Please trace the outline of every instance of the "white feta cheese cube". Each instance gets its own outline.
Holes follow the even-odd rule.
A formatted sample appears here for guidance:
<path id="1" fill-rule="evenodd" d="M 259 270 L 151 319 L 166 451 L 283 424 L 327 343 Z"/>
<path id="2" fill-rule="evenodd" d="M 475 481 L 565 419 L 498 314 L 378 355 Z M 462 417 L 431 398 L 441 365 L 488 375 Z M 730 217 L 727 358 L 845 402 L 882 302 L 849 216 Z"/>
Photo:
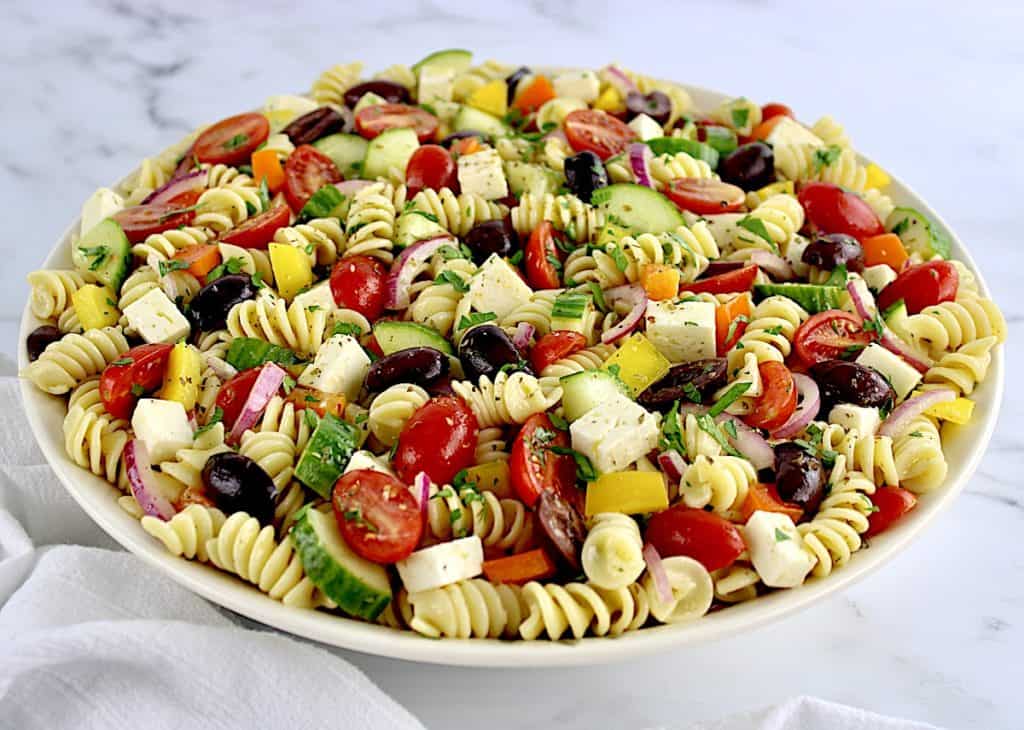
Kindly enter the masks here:
<path id="1" fill-rule="evenodd" d="M 863 278 L 869 287 L 876 292 L 880 292 L 897 278 L 897 274 L 888 264 L 879 264 L 865 268 L 862 274 Z"/>
<path id="2" fill-rule="evenodd" d="M 764 141 L 773 146 L 784 145 L 810 145 L 816 147 L 824 146 L 824 142 L 810 130 L 798 122 L 788 117 L 783 117 L 774 127 Z"/>
<path id="3" fill-rule="evenodd" d="M 621 471 L 656 447 L 660 433 L 659 416 L 651 413 L 624 395 L 617 395 L 592 409 L 571 424 L 570 433 L 573 448 L 588 457 L 598 471 L 603 473 Z"/>
<path id="4" fill-rule="evenodd" d="M 440 69 L 427 67 L 420 71 L 417 92 L 417 101 L 421 104 L 425 103 L 430 104 L 440 101 L 448 102 L 452 100 L 455 71 L 451 69 Z"/>
<path id="5" fill-rule="evenodd" d="M 677 363 L 716 357 L 716 339 L 715 306 L 709 302 L 698 301 L 680 302 L 667 300 L 655 301 L 648 301 L 645 317 L 647 337 L 670 362 Z"/>
<path id="6" fill-rule="evenodd" d="M 849 431 L 856 430 L 861 436 L 873 436 L 882 422 L 879 410 L 873 407 L 864 407 L 846 403 L 834 405 L 828 416 L 829 423 L 838 425 Z"/>
<path id="7" fill-rule="evenodd" d="M 297 295 L 293 300 L 293 306 L 312 311 L 320 311 L 331 312 L 338 309 L 331 290 L 329 281 L 324 281 L 315 285 L 306 291 Z"/>
<path id="8" fill-rule="evenodd" d="M 636 132 L 640 141 L 645 141 L 664 136 L 664 131 L 661 125 L 649 116 L 642 113 L 632 119 L 627 125 Z"/>
<path id="9" fill-rule="evenodd" d="M 145 444 L 151 463 L 155 464 L 173 459 L 179 450 L 192 446 L 194 433 L 183 405 L 179 402 L 152 398 L 143 398 L 136 404 L 131 423 L 135 436 Z"/>
<path id="10" fill-rule="evenodd" d="M 885 376 L 893 387 L 899 399 L 904 398 L 915 388 L 922 378 L 922 374 L 898 356 L 876 343 L 872 343 L 862 351 L 855 361 L 859 364 L 872 368 Z"/>
<path id="11" fill-rule="evenodd" d="M 502 198 L 508 195 L 508 187 L 501 158 L 496 149 L 490 148 L 459 157 L 457 164 L 457 173 L 462 193 L 478 194 L 486 199 L 491 200 Z"/>
<path id="12" fill-rule="evenodd" d="M 496 254 L 492 254 L 484 263 L 472 278 L 468 295 L 473 308 L 480 312 L 493 312 L 499 320 L 530 299 L 533 293 L 532 289 L 525 283 L 514 268 Z"/>
<path id="13" fill-rule="evenodd" d="M 128 321 L 129 327 L 137 331 L 147 343 L 174 343 L 188 336 L 190 332 L 190 325 L 188 321 L 162 289 L 157 288 L 150 291 L 126 307 L 123 312 Z"/>
<path id="14" fill-rule="evenodd" d="M 803 253 L 808 246 L 810 242 L 807 238 L 799 234 L 794 234 L 786 248 L 784 258 L 791 266 L 798 277 L 806 277 L 810 270 L 810 266 L 802 260 Z"/>
<path id="15" fill-rule="evenodd" d="M 358 470 L 369 470 L 393 476 L 396 475 L 383 460 L 367 450 L 359 450 L 353 453 L 344 471 L 345 474 Z"/>
<path id="16" fill-rule="evenodd" d="M 755 511 L 743 528 L 743 537 L 755 569 L 766 586 L 781 588 L 794 587 L 802 584 L 816 561 L 804 546 L 803 539 L 789 516 L 779 513 Z"/>
<path id="17" fill-rule="evenodd" d="M 97 189 L 83 205 L 81 210 L 80 233 L 82 237 L 103 220 L 122 210 L 125 206 L 125 202 L 121 195 L 108 188 L 102 187 Z"/>
<path id="18" fill-rule="evenodd" d="M 477 535 L 442 543 L 413 552 L 409 557 L 396 563 L 396 567 L 403 583 L 408 592 L 413 593 L 438 588 L 472 578 L 482 573 L 483 552 L 482 543 Z"/>
<path id="19" fill-rule="evenodd" d="M 338 335 L 331 336 L 319 349 L 313 361 L 298 378 L 298 384 L 333 394 L 343 394 L 349 402 L 354 401 L 357 397 L 370 368 L 371 360 L 356 339 L 350 335 Z"/>
<path id="20" fill-rule="evenodd" d="M 578 99 L 589 105 L 598 98 L 600 85 L 597 74 L 590 70 L 564 71 L 553 78 L 553 86 L 557 97 Z"/>

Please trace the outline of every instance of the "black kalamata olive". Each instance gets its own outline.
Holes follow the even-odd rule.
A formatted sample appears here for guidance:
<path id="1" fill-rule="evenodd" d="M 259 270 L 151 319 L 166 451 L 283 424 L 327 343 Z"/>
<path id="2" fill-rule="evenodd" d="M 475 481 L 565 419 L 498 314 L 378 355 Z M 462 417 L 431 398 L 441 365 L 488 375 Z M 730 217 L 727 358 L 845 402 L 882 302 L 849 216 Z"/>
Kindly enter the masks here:
<path id="1" fill-rule="evenodd" d="M 333 108 L 324 106 L 314 110 L 297 118 L 287 125 L 282 131 L 294 145 L 311 144 L 317 140 L 328 135 L 344 131 L 346 126 L 346 120 L 344 116 Z"/>
<path id="2" fill-rule="evenodd" d="M 225 275 L 203 286 L 189 304 L 187 314 L 194 330 L 201 331 L 210 331 L 224 328 L 229 310 L 236 304 L 257 297 L 258 290 L 247 273 Z"/>
<path id="3" fill-rule="evenodd" d="M 272 479 L 257 462 L 239 453 L 229 451 L 209 457 L 203 469 L 202 476 L 209 495 L 217 507 L 226 513 L 243 511 L 258 519 L 261 524 L 268 524 L 273 520 L 277 491 Z"/>
<path id="4" fill-rule="evenodd" d="M 489 136 L 482 132 L 474 130 L 464 130 L 450 134 L 440 141 L 440 145 L 446 148 L 450 148 L 453 142 L 462 139 L 472 138 L 474 137 L 482 141 L 486 141 Z"/>
<path id="5" fill-rule="evenodd" d="M 515 231 L 505 219 L 497 219 L 483 222 L 478 224 L 471 229 L 464 238 L 464 242 L 471 252 L 473 261 L 479 265 L 484 263 L 489 256 L 496 253 L 501 257 L 511 256 L 519 247 L 518 237 Z"/>
<path id="6" fill-rule="evenodd" d="M 727 360 L 723 358 L 711 358 L 684 363 L 672 367 L 664 378 L 648 388 L 637 398 L 638 402 L 647 407 L 668 409 L 677 400 L 696 402 L 695 395 L 702 401 L 724 385 L 727 380 Z"/>
<path id="7" fill-rule="evenodd" d="M 586 533 L 585 523 L 577 510 L 553 489 L 548 488 L 541 493 L 537 506 L 537 518 L 543 532 L 564 562 L 571 568 L 578 571 L 581 565 L 580 556 Z"/>
<path id="8" fill-rule="evenodd" d="M 636 91 L 632 91 L 627 94 L 626 102 L 627 118 L 632 118 L 641 114 L 645 114 L 661 125 L 666 124 L 671 116 L 672 106 L 670 98 L 662 92 L 654 91 L 646 95 Z"/>
<path id="9" fill-rule="evenodd" d="M 718 167 L 718 173 L 723 181 L 737 186 L 746 191 L 757 190 L 775 181 L 774 153 L 770 146 L 762 142 L 753 142 L 739 147 L 721 160 Z"/>
<path id="10" fill-rule="evenodd" d="M 30 361 L 35 361 L 40 356 L 47 346 L 61 339 L 63 335 L 57 327 L 50 325 L 43 325 L 33 330 L 26 338 L 26 344 L 27 354 Z"/>
<path id="11" fill-rule="evenodd" d="M 515 97 L 518 85 L 523 78 L 532 72 L 530 68 L 523 66 L 517 69 L 505 79 L 507 87 L 507 103 L 511 105 Z"/>
<path id="12" fill-rule="evenodd" d="M 836 403 L 846 403 L 866 407 L 891 408 L 895 400 L 895 391 L 886 379 L 874 369 L 852 362 L 840 360 L 828 360 L 813 365 L 810 369 L 810 375 L 819 386 L 822 403 L 821 413 L 826 414 Z"/>
<path id="13" fill-rule="evenodd" d="M 609 182 L 607 172 L 600 158 L 594 153 L 590 151 L 584 151 L 566 158 L 564 162 L 564 174 L 569 188 L 572 193 L 582 200 L 589 203 L 594 191 L 608 186 Z"/>
<path id="14" fill-rule="evenodd" d="M 804 250 L 801 259 L 804 263 L 816 266 L 822 269 L 831 270 L 844 264 L 849 272 L 861 272 L 864 268 L 864 259 L 862 246 L 857 239 L 849 235 L 840 233 L 818 235 Z"/>
<path id="15" fill-rule="evenodd" d="M 382 98 L 389 103 L 408 103 L 410 99 L 409 90 L 403 85 L 387 80 L 372 80 L 350 87 L 344 94 L 344 104 L 353 108 L 366 93 L 373 93 Z"/>
<path id="16" fill-rule="evenodd" d="M 738 261 L 712 261 L 698 278 L 701 279 L 709 278 L 742 268 L 748 264 L 748 262 Z"/>
<path id="17" fill-rule="evenodd" d="M 381 358 L 372 364 L 366 378 L 366 386 L 370 392 L 379 392 L 396 383 L 412 383 L 422 386 L 427 386 L 448 374 L 450 366 L 449 357 L 436 349 L 428 347 L 415 347 L 398 351 Z"/>
<path id="18" fill-rule="evenodd" d="M 469 329 L 463 336 L 459 346 L 459 357 L 467 379 L 476 382 L 481 375 L 486 375 L 493 380 L 499 370 L 506 365 L 514 365 L 518 369 L 525 370 L 529 369 L 522 360 L 519 351 L 504 330 L 494 324 L 484 324 Z"/>
<path id="19" fill-rule="evenodd" d="M 774 446 L 775 458 L 775 483 L 778 494 L 785 501 L 797 504 L 810 514 L 816 512 L 823 498 L 827 481 L 824 466 L 820 458 L 794 442 L 784 442 Z"/>

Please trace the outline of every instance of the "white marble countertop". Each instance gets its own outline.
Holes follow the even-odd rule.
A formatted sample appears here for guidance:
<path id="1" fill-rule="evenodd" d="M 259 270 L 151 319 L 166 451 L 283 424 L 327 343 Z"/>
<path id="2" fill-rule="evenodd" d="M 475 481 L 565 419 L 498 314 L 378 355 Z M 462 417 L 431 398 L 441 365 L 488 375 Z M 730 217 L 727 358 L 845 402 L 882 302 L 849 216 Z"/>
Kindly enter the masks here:
<path id="1" fill-rule="evenodd" d="M 5 208 L 0 281 L 0 373 L 12 373 L 18 319 L 28 290 L 24 281 L 95 186 L 111 182 L 194 126 L 252 106 L 270 94 L 306 88 L 319 71 L 334 63 L 362 58 L 371 69 L 414 60 L 439 47 L 459 46 L 511 62 L 597 66 L 612 60 L 658 75 L 769 100 L 784 100 L 808 120 L 828 111 L 845 123 L 857 146 L 918 189 L 970 246 L 1010 324 L 1009 373 L 1022 365 L 1024 308 L 1011 296 L 1022 264 L 1019 202 L 1024 198 L 1024 54 L 1018 41 L 1024 6 L 1017 2 L 842 3 L 746 2 L 644 3 L 582 2 L 476 3 L 460 1 L 404 3 L 326 3 L 299 13 L 294 3 L 204 4 L 117 2 L 98 4 L 5 3 L 0 63 L 4 133 L 0 138 L 0 191 Z M 966 492 L 923 537 L 882 570 L 847 592 L 785 621 L 734 639 L 625 664 L 583 669 L 490 671 L 428 667 L 354 654 L 349 658 L 430 726 L 547 727 L 571 728 L 673 726 L 807 694 L 955 728 L 1020 728 L 1024 697 L 1019 686 L 1024 649 L 1024 552 L 1016 536 L 1024 523 L 1022 495 L 1024 397 L 1011 385 L 990 450 Z"/>

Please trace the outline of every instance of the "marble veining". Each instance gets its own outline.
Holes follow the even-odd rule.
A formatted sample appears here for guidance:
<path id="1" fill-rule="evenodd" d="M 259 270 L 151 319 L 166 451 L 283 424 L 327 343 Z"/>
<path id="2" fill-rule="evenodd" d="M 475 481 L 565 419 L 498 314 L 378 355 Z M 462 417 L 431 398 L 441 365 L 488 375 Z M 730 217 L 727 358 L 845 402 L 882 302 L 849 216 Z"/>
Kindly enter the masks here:
<path id="1" fill-rule="evenodd" d="M 28 291 L 23 276 L 36 266 L 94 187 L 111 182 L 197 124 L 248 108 L 272 94 L 305 88 L 323 67 L 359 58 L 373 71 L 396 61 L 411 62 L 437 47 L 459 46 L 511 62 L 595 66 L 614 59 L 650 73 L 792 105 L 805 120 L 829 111 L 845 124 L 857 146 L 918 189 L 971 248 L 1009 322 L 1008 373 L 1019 371 L 1024 353 L 1024 307 L 1016 300 L 1022 264 L 1019 203 L 1024 197 L 1024 101 L 1024 53 L 1018 39 L 1024 11 L 1020 2 L 801 3 L 790 0 L 617 3 L 604 0 L 505 2 L 322 2 L 302 8 L 286 2 L 188 4 L 177 2 L 22 3 L 10 0 L 0 5 L 5 31 L 0 56 L 4 133 L 0 138 L 0 188 L 5 207 L 0 296 L 0 374 L 13 374 L 17 324 Z M 848 591 L 784 621 L 737 638 L 624 664 L 583 669 L 490 671 L 427 667 L 344 653 L 430 726 L 475 724 L 485 717 L 489 727 L 673 727 L 805 693 L 954 728 L 1020 728 L 1024 704 L 1019 685 L 1024 639 L 1024 552 L 1018 539 L 1024 520 L 1022 496 L 1024 397 L 1010 381 L 994 440 L 971 485 L 934 527 L 885 568 Z"/>

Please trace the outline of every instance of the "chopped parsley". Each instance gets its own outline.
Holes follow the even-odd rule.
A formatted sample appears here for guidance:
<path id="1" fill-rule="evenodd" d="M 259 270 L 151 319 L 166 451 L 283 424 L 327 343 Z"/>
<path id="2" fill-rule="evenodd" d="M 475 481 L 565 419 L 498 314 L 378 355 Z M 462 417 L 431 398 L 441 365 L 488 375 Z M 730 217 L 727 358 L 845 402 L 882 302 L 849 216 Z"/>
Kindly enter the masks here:
<path id="1" fill-rule="evenodd" d="M 576 465 L 577 479 L 587 482 L 595 481 L 598 477 L 598 474 L 588 457 L 571 448 L 558 446 L 549 446 L 549 450 L 556 454 L 570 456 L 574 459 Z"/>
<path id="2" fill-rule="evenodd" d="M 629 266 L 629 260 L 621 249 L 617 246 L 613 244 L 609 244 L 604 251 L 614 260 L 616 266 L 620 271 L 625 272 Z"/>
<path id="3" fill-rule="evenodd" d="M 609 308 L 604 297 L 603 291 L 599 285 L 596 282 L 590 281 L 586 285 L 592 297 L 593 302 L 597 309 L 603 313 L 607 313 Z"/>
<path id="4" fill-rule="evenodd" d="M 109 255 L 110 251 L 109 247 L 105 245 L 98 245 L 98 246 L 87 248 L 79 248 L 78 250 L 84 257 L 93 259 L 89 266 L 89 271 L 95 271 L 100 268 Z"/>
<path id="5" fill-rule="evenodd" d="M 682 387 L 688 399 L 695 403 L 700 404 L 702 401 L 702 397 L 700 391 L 696 388 L 692 382 L 687 382 Z"/>
<path id="6" fill-rule="evenodd" d="M 160 261 L 158 265 L 158 270 L 161 277 L 165 276 L 171 272 L 181 270 L 188 269 L 189 265 L 186 261 L 175 259 L 169 259 L 171 260 Z"/>
<path id="7" fill-rule="evenodd" d="M 493 321 L 497 320 L 497 315 L 492 312 L 477 312 L 462 316 L 458 324 L 458 329 L 463 330 L 489 321 Z"/>
<path id="8" fill-rule="evenodd" d="M 215 406 L 211 416 L 206 425 L 199 427 L 194 433 L 194 438 L 197 438 L 214 427 L 215 425 L 223 420 L 224 412 L 220 406 Z"/>
<path id="9" fill-rule="evenodd" d="M 406 211 L 409 215 L 418 215 L 434 223 L 439 223 L 439 220 L 437 216 L 429 212 L 417 209 L 411 209 Z"/>
<path id="10" fill-rule="evenodd" d="M 700 429 L 712 437 L 721 447 L 728 454 L 737 457 L 744 458 L 742 454 L 733 447 L 719 427 L 710 411 L 708 413 L 697 416 L 697 424 Z M 749 382 L 742 385 L 749 386 Z"/>
<path id="11" fill-rule="evenodd" d="M 145 393 L 145 389 L 140 384 L 134 383 L 131 387 L 131 392 L 133 396 L 140 397 Z"/>
<path id="12" fill-rule="evenodd" d="M 114 361 L 109 364 L 115 366 L 124 366 L 133 364 L 134 362 L 133 358 L 129 357 L 125 357 Z"/>
<path id="13" fill-rule="evenodd" d="M 555 427 L 560 430 L 567 430 L 569 425 L 567 421 L 561 416 L 556 413 L 549 414 L 549 418 Z"/>
<path id="14" fill-rule="evenodd" d="M 233 257 L 228 259 L 210 271 L 205 279 L 209 282 L 228 274 L 236 274 L 242 271 L 246 263 L 242 257 Z"/>
<path id="15" fill-rule="evenodd" d="M 435 280 L 435 283 L 441 284 L 448 283 L 459 293 L 465 293 L 469 291 L 469 286 L 462 278 L 459 274 L 454 271 L 447 270 L 440 273 Z"/>
<path id="16" fill-rule="evenodd" d="M 662 425 L 659 446 L 662 450 L 674 450 L 684 457 L 688 455 L 684 440 L 679 411 L 679 401 L 675 401 L 663 420 Z"/>
<path id="17" fill-rule="evenodd" d="M 737 130 L 747 126 L 749 120 L 750 110 L 746 108 L 735 108 L 731 110 L 731 117 L 733 125 Z"/>
<path id="18" fill-rule="evenodd" d="M 249 141 L 249 136 L 243 133 L 235 135 L 227 141 L 223 143 L 222 147 L 226 150 L 235 150 L 244 145 Z"/>
<path id="19" fill-rule="evenodd" d="M 319 425 L 320 421 L 318 414 L 311 408 L 305 408 L 303 411 L 303 418 L 305 423 L 310 430 L 315 431 Z"/>
<path id="20" fill-rule="evenodd" d="M 360 337 L 363 333 L 361 327 L 355 324 L 343 322 L 336 322 L 332 329 L 331 336 L 338 335 L 349 335 L 355 337 Z"/>
<path id="21" fill-rule="evenodd" d="M 827 147 L 815 150 L 813 158 L 814 172 L 817 173 L 824 169 L 833 165 L 839 158 L 842 152 L 842 148 L 837 145 L 832 145 Z"/>
<path id="22" fill-rule="evenodd" d="M 708 414 L 712 419 L 724 412 L 728 407 L 745 393 L 751 386 L 751 382 L 744 382 L 740 383 L 736 383 L 729 388 L 722 396 L 709 410 Z"/>
<path id="23" fill-rule="evenodd" d="M 768 231 L 763 221 L 759 218 L 748 215 L 737 221 L 737 225 L 752 233 L 767 242 L 773 251 L 778 253 L 778 248 Z"/>
<path id="24" fill-rule="evenodd" d="M 353 522 L 358 526 L 362 527 L 368 532 L 375 533 L 379 532 L 377 526 L 365 519 L 359 506 L 345 510 L 343 513 L 343 517 L 346 522 Z"/>
<path id="25" fill-rule="evenodd" d="M 834 286 L 845 287 L 848 277 L 847 272 L 847 268 L 845 264 L 839 264 L 832 272 L 824 284 L 826 286 Z"/>
<path id="26" fill-rule="evenodd" d="M 790 535 L 783 531 L 779 528 L 775 528 L 774 535 L 776 542 L 782 542 L 787 541 L 792 539 Z"/>

